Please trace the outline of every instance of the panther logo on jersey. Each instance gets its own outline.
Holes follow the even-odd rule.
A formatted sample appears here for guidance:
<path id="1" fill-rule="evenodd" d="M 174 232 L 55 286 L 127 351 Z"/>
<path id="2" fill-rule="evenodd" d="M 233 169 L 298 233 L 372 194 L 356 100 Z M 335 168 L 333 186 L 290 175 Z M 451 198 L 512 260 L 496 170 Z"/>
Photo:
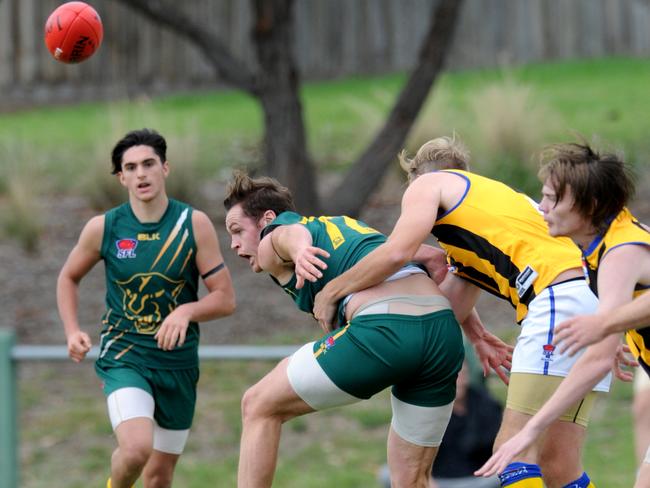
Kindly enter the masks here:
<path id="1" fill-rule="evenodd" d="M 146 334 L 155 334 L 165 317 L 177 307 L 177 299 L 186 284 L 184 280 L 173 280 L 160 273 L 154 272 L 136 274 L 126 281 L 116 282 L 122 291 L 122 306 L 125 317 L 133 323 L 139 333 Z"/>

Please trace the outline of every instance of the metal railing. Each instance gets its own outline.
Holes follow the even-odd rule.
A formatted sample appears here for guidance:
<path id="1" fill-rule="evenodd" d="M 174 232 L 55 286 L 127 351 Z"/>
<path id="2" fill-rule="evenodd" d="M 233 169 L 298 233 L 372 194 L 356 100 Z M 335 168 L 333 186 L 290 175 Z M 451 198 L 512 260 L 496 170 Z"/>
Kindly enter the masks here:
<path id="1" fill-rule="evenodd" d="M 17 361 L 68 360 L 67 348 L 63 346 L 31 345 L 16 345 L 14 330 L 0 328 L 0 474 L 0 488 L 19 488 L 18 430 L 19 424 L 17 394 L 16 365 Z M 276 346 L 223 345 L 207 345 L 199 347 L 199 360 L 271 360 L 283 358 L 295 352 L 299 346 L 282 345 Z M 88 353 L 87 358 L 96 359 L 98 355 L 98 347 L 93 347 Z"/>

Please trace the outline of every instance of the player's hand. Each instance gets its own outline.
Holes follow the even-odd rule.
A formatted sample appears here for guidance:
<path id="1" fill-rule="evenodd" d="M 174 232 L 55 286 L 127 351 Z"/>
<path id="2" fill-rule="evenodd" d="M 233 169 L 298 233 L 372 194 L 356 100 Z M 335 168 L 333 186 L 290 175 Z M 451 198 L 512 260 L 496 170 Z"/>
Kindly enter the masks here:
<path id="1" fill-rule="evenodd" d="M 624 368 L 631 368 L 635 368 L 639 366 L 639 363 L 631 357 L 629 346 L 623 343 L 619 343 L 613 365 L 612 370 L 613 374 L 620 380 L 626 382 L 632 382 L 634 378 L 634 372 Z"/>
<path id="2" fill-rule="evenodd" d="M 314 316 L 325 333 L 329 333 L 333 330 L 337 311 L 337 301 L 334 300 L 327 294 L 327 286 L 315 296 L 313 311 Z"/>
<path id="3" fill-rule="evenodd" d="M 84 359 L 92 346 L 91 340 L 87 333 L 80 330 L 68 335 L 67 341 L 68 355 L 73 361 L 79 363 Z"/>
<path id="4" fill-rule="evenodd" d="M 484 376 L 487 377 L 492 369 L 503 382 L 507 386 L 509 383 L 509 378 L 506 371 L 510 371 L 512 364 L 512 355 L 514 347 L 505 343 L 496 336 L 485 330 L 485 333 L 481 339 L 472 344 L 475 350 L 478 358 L 482 366 Z"/>
<path id="5" fill-rule="evenodd" d="M 444 279 L 449 269 L 446 254 L 443 250 L 423 243 L 418 249 L 412 260 L 418 262 L 424 265 L 428 273 L 435 283 L 439 285 Z"/>
<path id="6" fill-rule="evenodd" d="M 555 331 L 553 343 L 559 346 L 560 353 L 567 353 L 570 357 L 583 348 L 589 345 L 600 341 L 605 338 L 603 317 L 599 315 L 579 315 L 564 321 L 558 325 Z"/>
<path id="7" fill-rule="evenodd" d="M 327 264 L 317 256 L 329 258 L 330 254 L 326 251 L 320 248 L 313 246 L 306 246 L 297 253 L 294 260 L 296 279 L 296 288 L 300 289 L 304 286 L 305 280 L 315 282 L 322 277 L 322 270 L 327 269 Z"/>
<path id="8" fill-rule="evenodd" d="M 182 304 L 166 317 L 159 329 L 154 336 L 157 341 L 158 347 L 166 351 L 171 350 L 184 344 L 188 327 L 189 327 L 190 317 L 186 312 L 186 309 Z"/>
<path id="9" fill-rule="evenodd" d="M 539 433 L 526 425 L 521 431 L 499 447 L 480 469 L 474 472 L 474 476 L 490 477 L 500 473 L 511 463 L 514 458 L 531 445 L 538 438 Z"/>

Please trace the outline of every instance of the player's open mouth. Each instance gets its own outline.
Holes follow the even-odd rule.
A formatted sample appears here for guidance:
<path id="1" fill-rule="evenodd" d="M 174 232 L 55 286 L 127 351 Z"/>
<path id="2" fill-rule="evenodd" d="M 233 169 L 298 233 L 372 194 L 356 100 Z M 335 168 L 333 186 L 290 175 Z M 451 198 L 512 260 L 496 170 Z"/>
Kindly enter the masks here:
<path id="1" fill-rule="evenodd" d="M 149 187 L 151 185 L 148 183 L 141 183 L 136 187 L 139 189 L 145 189 Z"/>

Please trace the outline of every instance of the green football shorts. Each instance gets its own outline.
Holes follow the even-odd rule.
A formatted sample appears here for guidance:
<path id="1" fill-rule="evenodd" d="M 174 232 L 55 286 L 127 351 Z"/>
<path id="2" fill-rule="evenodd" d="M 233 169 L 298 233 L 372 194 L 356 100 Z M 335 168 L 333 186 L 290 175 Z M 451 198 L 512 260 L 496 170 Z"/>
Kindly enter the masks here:
<path id="1" fill-rule="evenodd" d="M 164 429 L 175 430 L 190 429 L 195 411 L 197 385 L 199 377 L 199 367 L 176 370 L 151 369 L 132 365 L 127 365 L 115 367 L 105 367 L 98 362 L 95 365 L 96 373 L 103 382 L 103 391 L 107 397 L 116 390 L 123 388 L 133 387 L 141 389 L 147 392 L 153 397 L 155 405 L 154 412 L 154 418 L 158 425 Z"/>

